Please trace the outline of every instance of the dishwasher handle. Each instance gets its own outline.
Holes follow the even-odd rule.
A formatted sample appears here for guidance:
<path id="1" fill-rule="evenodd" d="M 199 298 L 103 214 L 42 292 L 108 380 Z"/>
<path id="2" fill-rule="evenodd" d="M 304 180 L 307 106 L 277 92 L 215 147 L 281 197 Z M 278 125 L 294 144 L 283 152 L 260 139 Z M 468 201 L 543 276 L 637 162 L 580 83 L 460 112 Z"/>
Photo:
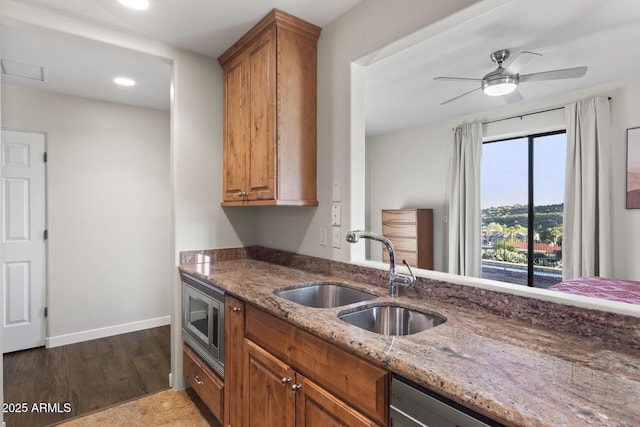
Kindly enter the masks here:
<path id="1" fill-rule="evenodd" d="M 390 406 L 391 427 L 431 427 L 421 422 L 408 414 L 397 408 L 393 406 Z"/>

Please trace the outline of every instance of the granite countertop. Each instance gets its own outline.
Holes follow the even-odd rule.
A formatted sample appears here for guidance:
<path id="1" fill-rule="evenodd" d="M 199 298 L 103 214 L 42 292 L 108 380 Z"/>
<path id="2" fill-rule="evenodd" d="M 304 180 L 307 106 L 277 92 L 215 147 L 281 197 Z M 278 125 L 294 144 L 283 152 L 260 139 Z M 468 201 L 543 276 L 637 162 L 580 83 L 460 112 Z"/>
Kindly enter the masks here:
<path id="1" fill-rule="evenodd" d="M 478 309 L 468 304 L 459 304 L 453 299 L 402 289 L 400 298 L 386 296 L 387 289 L 377 284 L 369 284 L 361 268 L 355 278 L 360 281 L 345 279 L 345 274 L 336 275 L 285 266 L 250 258 L 239 258 L 199 264 L 196 259 L 185 259 L 180 267 L 181 271 L 191 274 L 339 346 L 374 362 L 469 408 L 509 426 L 640 426 L 640 350 L 638 345 L 626 345 L 618 339 L 611 343 L 605 338 L 573 333 L 544 325 Z M 399 337 L 379 335 L 350 325 L 336 318 L 338 312 L 361 305 L 386 302 L 437 314 L 447 319 L 444 324 L 416 334 Z M 352 287 L 380 295 L 375 300 L 337 308 L 308 308 L 275 296 L 273 290 L 316 281 L 342 282 Z M 629 339 L 637 341 L 638 329 L 632 329 Z M 578 329 L 599 329 L 582 323 Z"/>

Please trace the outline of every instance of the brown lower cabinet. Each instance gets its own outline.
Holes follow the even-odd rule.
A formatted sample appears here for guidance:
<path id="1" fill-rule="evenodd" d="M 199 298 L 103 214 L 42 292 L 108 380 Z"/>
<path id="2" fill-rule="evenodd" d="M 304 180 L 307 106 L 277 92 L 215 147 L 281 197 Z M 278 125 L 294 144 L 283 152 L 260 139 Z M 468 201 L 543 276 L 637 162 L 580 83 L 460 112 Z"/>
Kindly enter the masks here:
<path id="1" fill-rule="evenodd" d="M 320 386 L 248 339 L 245 339 L 244 365 L 247 369 L 244 379 L 244 388 L 247 392 L 244 403 L 245 415 L 245 426 L 270 426 L 293 427 L 297 426 L 314 427 L 346 426 L 357 427 L 373 426 L 378 424 L 337 398 Z"/>
<path id="2" fill-rule="evenodd" d="M 355 426 L 384 426 L 388 424 L 388 398 L 389 376 L 387 371 L 338 347 L 263 311 L 247 303 L 245 315 L 243 390 L 244 426 Z"/>
<path id="3" fill-rule="evenodd" d="M 187 380 L 194 390 L 211 411 L 216 418 L 222 421 L 224 414 L 224 383 L 213 371 L 188 345 L 183 343 L 183 373 Z"/>
<path id="4" fill-rule="evenodd" d="M 388 409 L 389 373 L 385 370 L 264 311 L 227 294 L 225 298 L 225 372 L 224 387 L 219 383 L 214 388 L 213 398 L 202 399 L 225 427 L 297 426 L 314 427 L 338 426 L 343 427 L 388 426 Z M 196 391 L 206 390 L 198 366 L 202 369 L 203 362 L 185 345 L 184 374 Z"/>

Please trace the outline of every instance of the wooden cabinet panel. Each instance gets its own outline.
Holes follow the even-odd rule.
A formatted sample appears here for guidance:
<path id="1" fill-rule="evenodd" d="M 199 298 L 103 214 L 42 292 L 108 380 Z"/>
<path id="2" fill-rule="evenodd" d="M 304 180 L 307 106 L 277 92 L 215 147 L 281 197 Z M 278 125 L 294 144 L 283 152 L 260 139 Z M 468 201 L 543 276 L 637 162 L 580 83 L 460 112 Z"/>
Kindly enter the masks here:
<path id="1" fill-rule="evenodd" d="M 246 305 L 245 337 L 258 344 L 305 376 L 312 378 L 322 387 L 383 425 L 388 417 L 388 375 L 386 371 L 370 363 L 269 314 L 250 305 Z"/>
<path id="2" fill-rule="evenodd" d="M 247 161 L 249 150 L 249 124 L 250 118 L 248 104 L 248 74 L 246 56 L 237 57 L 225 70 L 224 123 L 224 137 L 223 160 L 224 164 L 223 185 L 223 199 L 231 201 L 241 201 L 243 197 L 242 193 L 246 187 L 246 175 Z"/>
<path id="3" fill-rule="evenodd" d="M 295 427 L 295 402 L 296 394 L 291 389 L 295 375 L 295 371 L 269 353 L 252 342 L 245 339 L 244 344 L 244 386 L 245 394 L 243 402 L 244 410 L 244 427 L 271 427 L 275 426 L 290 427 Z"/>
<path id="4" fill-rule="evenodd" d="M 416 224 L 387 224 L 383 223 L 382 232 L 385 237 L 392 238 L 398 237 L 411 238 L 416 238 Z"/>
<path id="5" fill-rule="evenodd" d="M 316 147 L 317 121 L 316 117 L 317 101 L 317 56 L 309 54 L 316 51 L 316 42 L 313 38 L 301 37 L 294 31 L 281 27 L 278 31 L 279 68 L 278 79 L 279 101 L 278 130 L 278 161 L 277 159 L 279 197 L 284 200 L 316 200 L 316 174 L 317 170 L 316 149 L 311 147 Z"/>
<path id="6" fill-rule="evenodd" d="M 396 262 L 400 263 L 404 258 L 411 266 L 426 269 L 433 269 L 433 209 L 402 209 L 398 210 L 382 210 L 382 234 L 391 241 L 396 251 Z M 383 252 L 383 261 L 388 262 L 389 257 L 385 249 Z"/>
<path id="7" fill-rule="evenodd" d="M 412 209 L 411 210 L 403 209 L 405 210 L 384 210 L 383 224 L 400 224 L 404 223 L 415 224 L 417 220 L 416 217 L 416 210 Z"/>
<path id="8" fill-rule="evenodd" d="M 274 9 L 218 59 L 225 72 L 225 140 L 224 147 L 238 151 L 224 154 L 225 183 L 222 206 L 250 205 L 317 205 L 316 184 L 316 153 L 317 103 L 316 99 L 317 45 L 320 28 L 278 10 Z M 239 62 L 243 64 L 238 71 L 229 70 Z M 243 144 L 232 138 L 243 137 Z"/>
<path id="9" fill-rule="evenodd" d="M 339 400 L 310 380 L 299 374 L 298 373 L 296 380 L 301 386 L 296 399 L 296 425 L 307 427 L 367 427 L 374 426 L 379 424 L 361 414 L 343 402 Z"/>
<path id="10" fill-rule="evenodd" d="M 418 257 L 415 251 L 411 252 L 403 251 L 396 251 L 396 264 L 403 264 L 403 261 L 406 261 L 411 266 L 418 266 Z M 383 262 L 389 262 L 389 256 L 385 249 L 383 253 Z"/>
<path id="11" fill-rule="evenodd" d="M 251 102 L 250 114 L 251 118 L 250 125 L 249 175 L 248 201 L 262 199 L 267 200 L 275 198 L 275 167 L 276 133 L 275 127 L 276 87 L 275 83 L 276 73 L 276 59 L 275 28 L 261 37 L 249 50 L 249 98 Z"/>
<path id="12" fill-rule="evenodd" d="M 225 382 L 224 405 L 224 426 L 243 426 L 243 408 L 241 402 L 243 402 L 243 360 L 242 356 L 244 349 L 244 320 L 245 306 L 244 302 L 226 294 L 225 297 Z"/>
<path id="13" fill-rule="evenodd" d="M 218 420 L 224 420 L 224 383 L 192 349 L 183 343 L 183 373 L 192 387 Z"/>
<path id="14" fill-rule="evenodd" d="M 394 248 L 396 252 L 410 252 L 417 253 L 417 241 L 415 237 L 393 237 L 393 241 L 392 241 Z M 386 247 L 385 250 L 386 253 Z"/>

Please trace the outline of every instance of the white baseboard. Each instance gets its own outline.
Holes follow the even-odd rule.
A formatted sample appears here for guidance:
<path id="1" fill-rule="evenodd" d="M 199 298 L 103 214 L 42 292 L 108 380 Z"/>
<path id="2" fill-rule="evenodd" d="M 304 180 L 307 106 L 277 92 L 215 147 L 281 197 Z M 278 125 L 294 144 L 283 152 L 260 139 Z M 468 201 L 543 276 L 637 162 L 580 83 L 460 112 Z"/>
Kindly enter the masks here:
<path id="1" fill-rule="evenodd" d="M 45 343 L 46 348 L 51 348 L 71 344 L 112 336 L 152 328 L 171 324 L 171 316 L 165 316 L 156 318 L 106 327 L 46 338 Z"/>

